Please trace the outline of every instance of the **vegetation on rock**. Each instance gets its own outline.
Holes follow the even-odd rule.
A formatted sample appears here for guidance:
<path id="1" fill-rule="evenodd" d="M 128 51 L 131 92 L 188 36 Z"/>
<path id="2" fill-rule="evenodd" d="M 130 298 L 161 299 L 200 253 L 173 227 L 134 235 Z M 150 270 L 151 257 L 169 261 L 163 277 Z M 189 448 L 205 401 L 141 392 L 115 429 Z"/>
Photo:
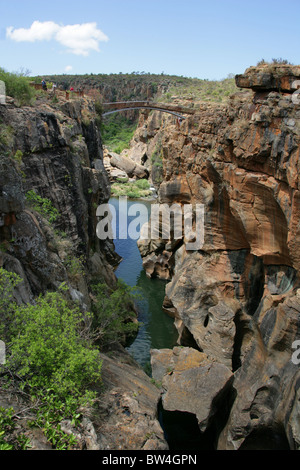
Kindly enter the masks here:
<path id="1" fill-rule="evenodd" d="M 111 189 L 112 195 L 117 197 L 122 196 L 126 196 L 129 198 L 138 198 L 147 197 L 151 195 L 150 186 L 149 182 L 144 179 L 140 179 L 142 180 L 137 180 L 133 182 L 120 181 L 112 184 Z"/>
<path id="2" fill-rule="evenodd" d="M 29 82 L 29 78 L 25 76 L 21 73 L 11 73 L 6 71 L 2 68 L 0 68 L 0 80 L 5 83 L 6 91 L 6 95 L 7 95 L 15 99 L 18 105 L 22 106 L 23 105 L 27 105 L 32 104 L 33 99 L 35 96 L 35 90 L 30 86 Z"/>
<path id="3" fill-rule="evenodd" d="M 1 336 L 5 341 L 7 348 L 6 363 L 0 367 L 0 383 L 3 390 L 8 389 L 18 396 L 27 397 L 25 409 L 30 411 L 30 427 L 41 427 L 47 439 L 56 449 L 62 450 L 76 447 L 77 443 L 73 435 L 66 435 L 61 429 L 61 420 L 70 419 L 74 426 L 80 426 L 83 407 L 92 407 L 97 397 L 96 392 L 92 390 L 94 384 L 101 387 L 101 370 L 102 362 L 99 355 L 99 349 L 120 341 L 126 343 L 126 339 L 137 331 L 137 323 L 133 323 L 135 312 L 130 289 L 120 281 L 115 291 L 109 290 L 105 284 L 94 285 L 95 298 L 92 313 L 82 312 L 78 305 L 68 299 L 68 287 L 63 284 L 57 292 L 49 292 L 38 297 L 33 304 L 19 305 L 13 301 L 13 293 L 16 286 L 22 282 L 21 277 L 0 267 L 0 314 Z M 0 409 L 0 450 L 18 450 L 22 444 L 26 447 L 22 431 L 16 432 L 12 413 Z"/>
<path id="4" fill-rule="evenodd" d="M 101 128 L 101 134 L 104 145 L 111 151 L 119 154 L 125 149 L 129 148 L 130 142 L 133 136 L 137 126 L 137 123 L 130 120 L 123 116 L 115 115 L 107 117 L 102 121 Z"/>

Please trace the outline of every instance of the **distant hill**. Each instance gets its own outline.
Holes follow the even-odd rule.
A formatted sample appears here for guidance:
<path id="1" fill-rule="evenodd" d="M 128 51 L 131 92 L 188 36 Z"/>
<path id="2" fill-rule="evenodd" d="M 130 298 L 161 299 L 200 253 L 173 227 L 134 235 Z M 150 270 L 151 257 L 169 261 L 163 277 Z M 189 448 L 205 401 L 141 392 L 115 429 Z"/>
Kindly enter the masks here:
<path id="1" fill-rule="evenodd" d="M 179 76 L 172 75 L 143 73 L 134 72 L 130 74 L 111 74 L 59 75 L 52 75 L 41 77 L 33 77 L 38 83 L 43 78 L 67 89 L 71 87 L 75 89 L 81 88 L 86 91 L 93 90 L 97 92 L 100 100 L 106 102 L 153 99 L 170 102 L 174 96 L 184 99 L 222 102 L 226 101 L 230 95 L 238 90 L 232 75 L 225 79 L 217 81 Z"/>
<path id="2" fill-rule="evenodd" d="M 32 78 L 39 84 L 43 78 L 50 83 L 55 83 L 60 87 L 67 90 L 71 88 L 83 90 L 97 101 L 104 102 L 151 100 L 167 103 L 177 100 L 189 101 L 188 105 L 193 107 L 195 103 L 201 101 L 226 102 L 231 95 L 239 90 L 236 86 L 233 75 L 223 80 L 218 81 L 161 74 L 139 73 L 135 72 L 130 74 L 116 74 L 54 75 Z M 124 149 L 129 147 L 138 123 L 139 111 L 131 110 L 106 117 L 101 126 L 101 132 L 103 144 L 113 151 L 119 153 Z"/>

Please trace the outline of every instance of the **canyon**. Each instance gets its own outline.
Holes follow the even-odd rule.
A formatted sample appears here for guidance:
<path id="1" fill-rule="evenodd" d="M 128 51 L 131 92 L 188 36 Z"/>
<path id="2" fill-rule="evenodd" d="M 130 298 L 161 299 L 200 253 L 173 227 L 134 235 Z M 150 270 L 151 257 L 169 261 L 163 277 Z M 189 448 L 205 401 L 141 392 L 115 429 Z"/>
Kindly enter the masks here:
<path id="1" fill-rule="evenodd" d="M 57 289 L 62 281 L 68 285 L 70 298 L 77 301 L 83 309 L 90 309 L 91 299 L 89 286 L 93 279 L 100 279 L 113 288 L 116 284 L 115 268 L 120 261 L 111 240 L 100 241 L 96 235 L 96 207 L 110 199 L 110 176 L 107 171 L 108 166 L 136 178 L 149 178 L 155 187 L 161 204 L 204 204 L 204 245 L 198 251 L 188 251 L 186 239 L 139 240 L 138 245 L 147 277 L 167 280 L 163 312 L 172 317 L 178 333 L 178 344 L 172 349 L 152 349 L 151 354 L 152 377 L 148 376 L 120 344 L 107 353 L 102 351 L 104 390 L 99 388 L 100 404 L 96 415 L 87 418 L 78 438 L 83 449 L 164 450 L 172 448 L 164 433 L 164 418 L 158 419 L 159 406 L 165 414 L 174 413 L 195 418 L 199 434 L 197 444 L 201 450 L 206 442 L 214 450 L 300 449 L 299 406 L 299 365 L 292 361 L 293 345 L 299 338 L 300 292 L 299 275 L 300 211 L 299 153 L 300 149 L 300 107 L 297 101 L 295 82 L 300 79 L 300 67 L 263 65 L 250 68 L 236 78 L 237 89 L 227 102 L 197 101 L 192 103 L 194 112 L 179 123 L 174 116 L 148 110 L 140 111 L 138 126 L 129 148 L 118 156 L 104 151 L 93 99 L 87 96 L 78 100 L 61 100 L 57 105 L 43 99 L 32 107 L 17 107 L 10 98 L 0 107 L 1 133 L 0 211 L 1 259 L 0 266 L 19 275 L 24 280 L 13 294 L 19 303 L 33 302 L 38 294 Z M 25 195 L 31 190 L 50 201 L 60 214 L 53 227 L 26 203 Z M 33 447 L 45 449 L 50 445 L 28 430 Z M 20 407 L 8 394 L 0 391 L 0 405 Z M 190 106 L 190 101 L 174 96 L 175 105 Z M 71 270 L 70 259 L 81 265 L 83 269 Z M 67 421 L 64 425 L 67 432 L 76 432 Z M 149 87 L 145 85 L 142 92 L 149 93 Z"/>

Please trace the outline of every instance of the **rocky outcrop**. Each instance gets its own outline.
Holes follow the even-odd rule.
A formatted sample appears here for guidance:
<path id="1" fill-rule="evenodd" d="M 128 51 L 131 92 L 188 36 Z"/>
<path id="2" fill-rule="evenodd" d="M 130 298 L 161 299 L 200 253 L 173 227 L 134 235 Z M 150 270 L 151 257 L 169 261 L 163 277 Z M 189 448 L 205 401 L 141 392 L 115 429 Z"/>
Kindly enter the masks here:
<path id="1" fill-rule="evenodd" d="M 107 201 L 110 195 L 110 186 L 104 167 L 93 168 L 95 161 L 102 162 L 101 138 L 93 119 L 85 119 L 85 113 L 92 115 L 92 102 L 62 102 L 57 110 L 46 103 L 33 107 L 16 108 L 13 104 L 0 107 L 2 127 L 1 180 L 1 198 L 0 202 L 1 222 L 1 265 L 6 268 L 14 265 L 23 278 L 27 290 L 26 300 L 48 289 L 56 289 L 63 282 L 69 283 L 71 295 L 81 299 L 84 304 L 89 305 L 87 281 L 83 273 L 86 267 L 92 276 L 99 276 L 112 285 L 115 279 L 110 261 L 117 260 L 112 247 L 109 243 L 100 243 L 96 236 L 96 207 L 102 202 Z M 39 211 L 38 197 L 48 201 L 48 209 Z M 26 194 L 31 190 L 37 195 L 29 200 Z M 57 220 L 48 222 L 53 210 Z"/>
<path id="2" fill-rule="evenodd" d="M 179 348 L 177 347 L 172 350 L 151 350 L 152 371 L 154 379 L 162 383 L 162 404 L 164 409 L 170 411 L 177 411 L 190 413 L 196 415 L 201 433 L 205 432 L 218 408 L 218 403 L 220 403 L 230 388 L 233 377 L 232 372 L 225 366 L 217 362 L 211 362 L 205 354 L 190 348 Z"/>
<path id="3" fill-rule="evenodd" d="M 264 90 L 268 91 L 273 90 L 284 92 L 293 92 L 299 87 L 294 82 L 300 79 L 300 67 L 286 64 L 267 64 L 267 63 L 255 67 L 251 67 L 246 70 L 244 74 L 240 74 L 236 76 L 236 83 L 239 88 L 250 88 L 254 90 Z"/>
<path id="4" fill-rule="evenodd" d="M 215 435 L 218 449 L 299 448 L 299 409 L 297 412 L 299 366 L 292 362 L 293 342 L 299 338 L 299 245 L 300 241 L 299 220 L 299 191 L 300 107 L 293 99 L 293 83 L 299 76 L 299 67 L 263 67 L 249 69 L 236 79 L 238 86 L 253 89 L 239 92 L 232 96 L 227 105 L 201 103 L 197 108 L 195 116 L 187 118 L 179 128 L 171 117 L 164 120 L 164 131 L 160 133 L 160 153 L 163 165 L 163 180 L 159 189 L 160 202 L 170 204 L 204 204 L 204 240 L 200 249 L 189 250 L 184 237 L 179 240 L 139 240 L 139 246 L 149 275 L 171 279 L 166 289 L 164 309 L 174 317 L 182 346 L 191 346 L 207 356 L 208 360 L 225 366 L 233 372 L 234 378 L 228 401 L 232 409 L 222 431 Z M 147 127 L 144 122 L 138 135 Z M 174 401 L 178 394 L 174 388 Z"/>
<path id="5" fill-rule="evenodd" d="M 102 370 L 103 383 L 105 390 L 101 398 L 100 411 L 95 418 L 95 426 L 98 437 L 99 450 L 167 450 L 168 446 L 157 416 L 157 408 L 160 397 L 160 391 L 152 382 L 142 369 L 138 368 L 134 360 L 124 350 L 114 351 L 114 358 L 102 354 L 103 365 Z"/>
<path id="6" fill-rule="evenodd" d="M 56 291 L 63 282 L 68 288 L 70 300 L 76 301 L 82 310 L 89 310 L 91 302 L 90 282 L 95 281 L 114 287 L 116 283 L 114 267 L 121 258 L 115 253 L 112 241 L 100 241 L 96 235 L 96 210 L 99 204 L 107 202 L 110 196 L 110 184 L 108 175 L 104 167 L 101 138 L 96 122 L 93 102 L 86 98 L 76 101 L 65 101 L 61 99 L 55 104 L 43 99 L 31 107 L 15 107 L 12 99 L 7 99 L 7 105 L 0 107 L 0 266 L 19 275 L 23 281 L 14 291 L 14 299 L 19 303 L 34 303 L 35 297 L 48 291 Z M 158 391 L 144 371 L 120 347 L 120 351 L 113 350 L 107 355 L 101 354 L 103 383 L 97 383 L 100 408 L 92 417 L 84 416 L 79 427 L 75 427 L 67 418 L 60 423 L 60 429 L 67 434 L 74 434 L 78 444 L 78 449 L 91 450 L 116 449 L 168 449 L 167 444 L 157 418 Z M 22 418 L 20 425 L 34 450 L 48 450 L 52 448 L 41 430 L 28 430 L 26 419 L 35 417 L 30 403 L 14 401 L 12 392 L 1 390 L 0 404 L 6 408 L 11 406 Z"/>

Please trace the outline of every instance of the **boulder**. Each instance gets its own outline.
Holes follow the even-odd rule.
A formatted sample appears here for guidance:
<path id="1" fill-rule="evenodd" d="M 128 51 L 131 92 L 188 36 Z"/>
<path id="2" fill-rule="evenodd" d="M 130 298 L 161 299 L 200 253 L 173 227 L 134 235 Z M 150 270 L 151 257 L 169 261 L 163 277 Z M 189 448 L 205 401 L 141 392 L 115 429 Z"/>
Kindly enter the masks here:
<path id="1" fill-rule="evenodd" d="M 123 171 L 130 177 L 135 177 L 139 179 L 148 178 L 149 174 L 148 170 L 146 168 L 127 157 L 111 152 L 107 154 L 110 159 L 110 163 L 112 167 L 115 167 Z"/>
<path id="2" fill-rule="evenodd" d="M 225 365 L 215 362 L 211 362 L 205 354 L 190 348 L 184 348 L 176 347 L 172 350 L 151 350 L 151 361 L 154 380 L 162 380 L 162 404 L 164 409 L 170 411 L 178 411 L 191 413 L 196 415 L 201 433 L 205 431 L 216 411 L 216 403 L 220 400 L 224 399 L 224 395 L 229 391 L 233 378 L 232 372 Z"/>

